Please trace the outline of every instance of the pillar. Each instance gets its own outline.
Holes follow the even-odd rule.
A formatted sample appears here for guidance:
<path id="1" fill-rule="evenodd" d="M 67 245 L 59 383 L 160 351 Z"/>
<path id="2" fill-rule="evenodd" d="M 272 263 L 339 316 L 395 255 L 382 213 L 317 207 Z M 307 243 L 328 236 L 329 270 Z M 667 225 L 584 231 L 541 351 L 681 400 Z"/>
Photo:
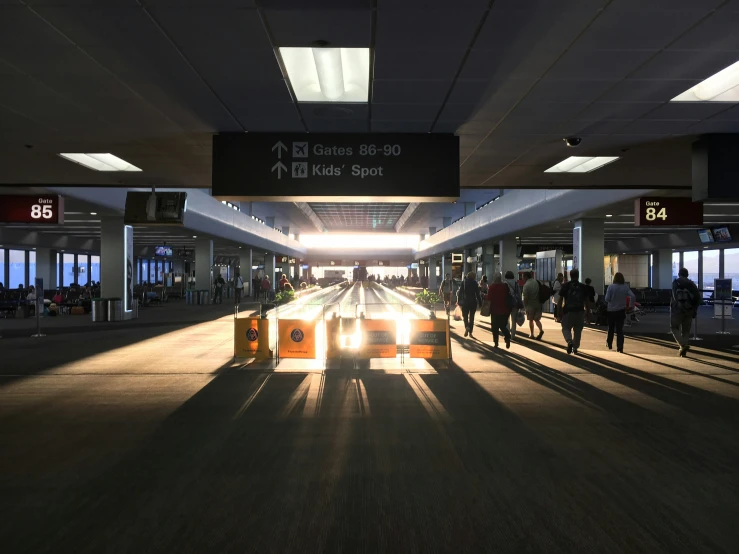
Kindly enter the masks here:
<path id="1" fill-rule="evenodd" d="M 500 271 L 504 278 L 507 271 L 512 271 L 514 274 L 514 278 L 517 278 L 518 263 L 517 252 L 517 241 L 515 235 L 510 235 L 499 239 L 499 253 Z"/>
<path id="2" fill-rule="evenodd" d="M 265 253 L 264 260 L 264 267 L 265 275 L 268 276 L 273 289 L 275 285 L 275 255 L 273 252 Z"/>
<path id="3" fill-rule="evenodd" d="M 429 227 L 428 235 L 431 236 L 432 236 L 437 232 L 437 228 L 435 227 Z"/>
<path id="4" fill-rule="evenodd" d="M 447 271 L 446 258 L 446 254 L 442 252 L 441 257 L 441 261 L 440 279 L 439 286 L 441 283 L 441 281 L 443 281 L 446 275 Z"/>
<path id="5" fill-rule="evenodd" d="M 672 285 L 673 270 L 672 269 L 672 255 L 673 253 L 671 249 L 661 249 L 654 252 L 653 269 L 653 280 L 652 287 L 656 289 L 670 289 Z"/>
<path id="6" fill-rule="evenodd" d="M 452 218 L 450 217 L 443 217 L 442 220 L 443 228 L 446 228 L 450 226 L 452 222 Z"/>
<path id="7" fill-rule="evenodd" d="M 45 290 L 51 290 L 56 289 L 57 285 L 58 270 L 56 260 L 57 250 L 45 248 L 36 248 L 36 277 L 43 279 L 43 283 Z M 32 285 L 35 283 L 28 283 Z"/>
<path id="8" fill-rule="evenodd" d="M 285 236 L 289 236 L 290 232 L 290 227 L 288 226 L 282 226 L 281 228 L 282 232 Z M 287 271 L 286 272 L 287 274 Z"/>
<path id="9" fill-rule="evenodd" d="M 437 269 L 437 263 L 438 259 L 432 256 L 428 260 L 428 276 L 428 286 L 429 290 L 435 290 L 439 288 L 440 282 L 437 277 L 436 273 Z"/>
<path id="10" fill-rule="evenodd" d="M 120 298 L 124 303 L 124 312 L 131 312 L 133 299 L 133 276 L 134 270 L 133 233 L 133 227 L 125 225 L 122 217 L 101 220 L 101 249 L 100 256 L 101 298 Z"/>
<path id="11" fill-rule="evenodd" d="M 212 282 L 213 248 L 213 240 L 205 238 L 197 238 L 195 241 L 195 288 L 198 290 L 210 290 Z"/>
<path id="12" fill-rule="evenodd" d="M 269 217 L 265 217 L 265 222 L 268 227 L 273 229 L 275 224 L 275 217 L 271 216 L 267 216 Z"/>
<path id="13" fill-rule="evenodd" d="M 252 203 L 250 202 L 240 202 L 239 205 L 241 213 L 243 213 L 248 216 L 252 216 Z"/>
<path id="14" fill-rule="evenodd" d="M 243 249 L 239 256 L 238 265 L 238 271 L 244 283 L 244 296 L 249 296 L 253 294 L 252 287 L 253 272 L 252 268 L 253 266 L 252 257 L 253 253 L 252 249 Z"/>
<path id="15" fill-rule="evenodd" d="M 573 228 L 573 268 L 578 268 L 580 273 L 580 281 L 584 282 L 586 278 L 590 278 L 597 294 L 604 294 L 604 223 L 602 219 L 583 219 L 575 221 Z"/>
<path id="16" fill-rule="evenodd" d="M 469 269 L 468 269 L 470 265 L 467 260 L 467 259 L 470 254 L 470 250 L 465 248 L 462 252 L 463 255 L 462 274 L 461 278 L 464 279 Z"/>
<path id="17" fill-rule="evenodd" d="M 477 205 L 473 202 L 465 202 L 464 204 L 465 216 L 471 215 L 471 214 L 475 212 L 476 206 Z"/>
<path id="18" fill-rule="evenodd" d="M 486 275 L 489 283 L 493 283 L 492 282 L 495 272 L 495 258 L 494 245 L 490 244 L 484 246 L 483 251 L 483 259 L 484 275 Z"/>

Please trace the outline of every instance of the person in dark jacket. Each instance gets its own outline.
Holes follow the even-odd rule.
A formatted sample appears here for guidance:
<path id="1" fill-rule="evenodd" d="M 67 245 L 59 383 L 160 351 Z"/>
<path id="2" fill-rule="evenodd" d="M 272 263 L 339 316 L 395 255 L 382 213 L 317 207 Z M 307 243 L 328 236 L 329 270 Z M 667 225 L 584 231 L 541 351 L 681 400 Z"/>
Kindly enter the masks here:
<path id="1" fill-rule="evenodd" d="M 678 355 L 685 358 L 690 347 L 688 340 L 693 319 L 696 317 L 698 308 L 702 301 L 697 287 L 693 281 L 689 279 L 689 271 L 684 267 L 679 270 L 678 277 L 672 284 L 671 317 L 671 329 L 676 341 L 679 345 Z"/>
<path id="2" fill-rule="evenodd" d="M 474 321 L 477 308 L 482 305 L 482 300 L 478 283 L 475 278 L 476 276 L 475 272 L 469 272 L 462 284 L 457 292 L 457 305 L 459 305 L 462 311 L 465 328 L 464 337 L 472 336 L 474 328 Z"/>
<path id="3" fill-rule="evenodd" d="M 510 306 L 512 301 L 507 300 L 510 295 L 509 285 L 503 282 L 501 274 L 497 273 L 494 278 L 492 285 L 490 285 L 486 300 L 490 301 L 491 317 L 491 328 L 495 347 L 498 348 L 499 336 L 502 333 L 504 337 L 506 348 L 510 348 L 511 336 L 510 332 L 507 327 L 507 323 L 511 310 Z"/>

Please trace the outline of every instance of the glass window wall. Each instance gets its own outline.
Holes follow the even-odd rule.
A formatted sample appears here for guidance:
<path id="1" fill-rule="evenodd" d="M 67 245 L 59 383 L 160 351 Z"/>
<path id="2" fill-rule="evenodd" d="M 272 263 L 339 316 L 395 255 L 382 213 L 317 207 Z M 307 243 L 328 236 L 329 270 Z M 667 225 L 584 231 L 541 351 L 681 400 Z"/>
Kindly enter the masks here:
<path id="1" fill-rule="evenodd" d="M 155 284 L 157 280 L 157 262 L 153 260 L 152 259 L 149 263 L 149 276 L 148 280 L 150 284 Z"/>
<path id="2" fill-rule="evenodd" d="M 0 281 L 3 285 L 4 287 L 9 285 L 8 284 L 4 282 L 5 278 L 5 249 L 1 248 L 0 249 Z"/>
<path id="3" fill-rule="evenodd" d="M 724 278 L 728 278 L 732 279 L 732 290 L 739 290 L 739 248 L 724 249 Z"/>
<path id="4" fill-rule="evenodd" d="M 717 250 L 704 250 L 703 254 L 702 275 L 702 287 L 706 292 L 702 293 L 704 298 L 709 298 L 712 296 L 714 288 L 714 279 L 719 278 L 720 274 L 719 270 L 720 250 L 716 249 Z"/>
<path id="5" fill-rule="evenodd" d="M 100 256 L 91 255 L 90 274 L 90 281 L 100 282 Z"/>
<path id="6" fill-rule="evenodd" d="M 34 285 L 35 281 L 36 273 L 36 251 L 29 251 L 28 272 L 28 285 Z M 44 284 L 47 285 L 47 283 Z"/>
<path id="7" fill-rule="evenodd" d="M 63 273 L 63 286 L 69 287 L 72 284 L 77 283 L 76 278 L 74 272 L 74 254 L 65 253 L 63 256 L 63 265 L 62 269 Z"/>
<path id="8" fill-rule="evenodd" d="M 148 281 L 149 269 L 149 264 L 148 260 L 142 260 L 141 263 L 141 283 L 146 282 Z"/>
<path id="9" fill-rule="evenodd" d="M 683 266 L 688 270 L 689 274 L 689 278 L 697 285 L 699 284 L 699 273 L 698 269 L 699 251 L 691 251 L 689 252 L 683 252 Z"/>
<path id="10" fill-rule="evenodd" d="M 672 281 L 677 280 L 678 274 L 680 267 L 680 252 L 672 252 Z"/>
<path id="11" fill-rule="evenodd" d="M 25 276 L 25 262 L 26 252 L 23 250 L 9 250 L 9 280 L 8 287 L 11 288 L 26 287 Z"/>

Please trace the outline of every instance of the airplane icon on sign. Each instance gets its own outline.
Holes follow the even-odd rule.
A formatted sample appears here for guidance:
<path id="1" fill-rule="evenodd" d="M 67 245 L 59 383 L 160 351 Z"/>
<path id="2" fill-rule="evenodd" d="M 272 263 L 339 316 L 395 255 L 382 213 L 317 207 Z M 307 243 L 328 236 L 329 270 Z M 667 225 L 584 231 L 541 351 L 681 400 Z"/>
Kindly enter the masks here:
<path id="1" fill-rule="evenodd" d="M 308 144 L 307 142 L 293 142 L 293 157 L 299 157 L 304 158 L 308 156 L 307 148 Z"/>

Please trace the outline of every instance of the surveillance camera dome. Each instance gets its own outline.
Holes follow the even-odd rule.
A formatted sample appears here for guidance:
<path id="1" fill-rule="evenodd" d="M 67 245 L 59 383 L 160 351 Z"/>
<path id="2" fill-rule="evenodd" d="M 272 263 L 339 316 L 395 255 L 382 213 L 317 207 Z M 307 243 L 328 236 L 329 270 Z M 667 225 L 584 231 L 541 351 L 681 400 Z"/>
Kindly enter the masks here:
<path id="1" fill-rule="evenodd" d="M 567 137 L 563 139 L 568 147 L 576 147 L 580 145 L 582 141 L 582 138 L 578 137 Z"/>

